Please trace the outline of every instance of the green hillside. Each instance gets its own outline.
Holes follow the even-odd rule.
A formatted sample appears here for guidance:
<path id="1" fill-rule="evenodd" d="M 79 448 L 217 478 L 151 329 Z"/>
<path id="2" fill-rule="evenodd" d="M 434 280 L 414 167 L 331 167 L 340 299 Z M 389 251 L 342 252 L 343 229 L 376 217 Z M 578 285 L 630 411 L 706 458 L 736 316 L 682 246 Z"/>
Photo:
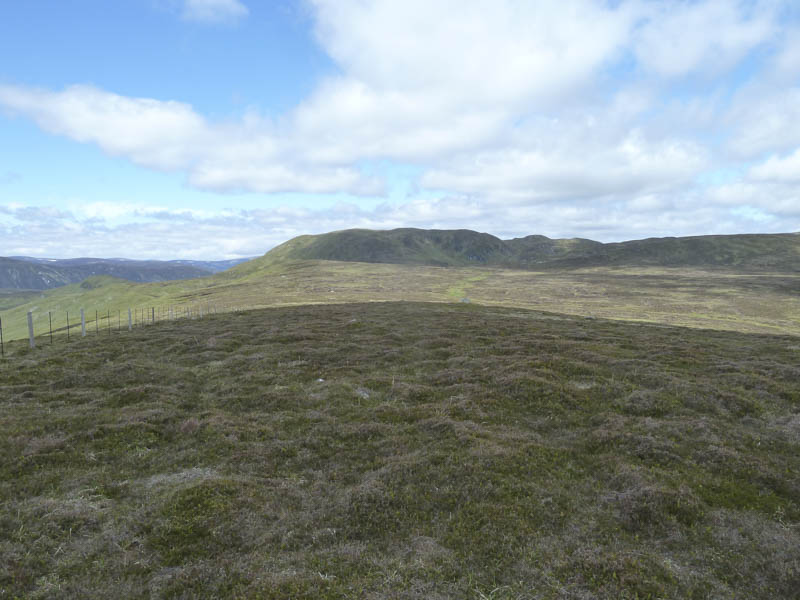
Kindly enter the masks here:
<path id="1" fill-rule="evenodd" d="M 354 303 L 261 310 L 171 322 L 28 349 L 24 342 L 14 342 L 0 370 L 0 596 L 11 598 L 184 598 L 325 599 L 374 598 L 498 600 L 585 598 L 620 599 L 791 599 L 800 588 L 800 346 L 797 338 L 643 325 L 470 304 Z"/>
<path id="2" fill-rule="evenodd" d="M 289 258 L 405 264 L 421 264 L 439 266 L 488 265 L 500 265 L 511 256 L 511 250 L 500 240 L 493 236 L 466 230 L 443 231 L 439 230 L 400 229 L 388 231 L 378 231 L 354 229 L 313 236 L 304 236 L 301 243 L 289 242 L 291 250 L 286 254 Z M 284 253 L 279 246 L 279 252 Z"/>
<path id="3" fill-rule="evenodd" d="M 111 276 L 137 282 L 156 282 L 200 277 L 210 274 L 209 270 L 186 264 L 178 264 L 174 262 L 118 260 L 110 259 L 68 259 L 62 260 L 20 259 L 0 257 L 0 288 L 12 289 L 45 290 L 80 282 L 91 276 Z"/>
<path id="4" fill-rule="evenodd" d="M 467 230 L 437 230 L 399 229 L 384 231 L 354 229 L 313 236 L 302 236 L 271 251 L 283 258 L 445 266 L 489 266 L 532 269 L 572 268 L 605 266 L 718 267 L 796 272 L 800 271 L 800 234 L 768 234 L 658 238 L 606 244 L 584 239 L 553 239 L 536 235 L 504 241 L 491 235 Z"/>
<path id="5" fill-rule="evenodd" d="M 0 311 L 6 310 L 26 303 L 36 298 L 41 296 L 41 292 L 37 290 L 24 290 L 13 288 L 0 288 Z"/>

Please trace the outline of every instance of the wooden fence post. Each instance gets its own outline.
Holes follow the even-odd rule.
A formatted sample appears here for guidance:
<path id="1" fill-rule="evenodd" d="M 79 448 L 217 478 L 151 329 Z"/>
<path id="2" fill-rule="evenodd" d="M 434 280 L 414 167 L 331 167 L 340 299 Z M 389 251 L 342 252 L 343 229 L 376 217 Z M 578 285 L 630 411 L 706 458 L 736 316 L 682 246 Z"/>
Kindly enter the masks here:
<path id="1" fill-rule="evenodd" d="M 81 325 L 82 337 L 86 337 L 86 324 L 85 315 L 85 311 L 83 308 L 80 310 L 81 314 Z"/>
<path id="2" fill-rule="evenodd" d="M 29 333 L 29 342 L 31 348 L 35 348 L 34 330 L 33 323 L 32 311 L 28 311 L 27 316 L 28 325 Z"/>
<path id="3" fill-rule="evenodd" d="M 130 308 L 128 310 L 128 327 L 129 331 L 132 331 L 132 325 L 133 327 L 132 320 L 132 312 Z"/>
<path id="4" fill-rule="evenodd" d="M 0 357 L 4 357 L 4 345 L 2 327 L 2 319 L 0 316 Z"/>

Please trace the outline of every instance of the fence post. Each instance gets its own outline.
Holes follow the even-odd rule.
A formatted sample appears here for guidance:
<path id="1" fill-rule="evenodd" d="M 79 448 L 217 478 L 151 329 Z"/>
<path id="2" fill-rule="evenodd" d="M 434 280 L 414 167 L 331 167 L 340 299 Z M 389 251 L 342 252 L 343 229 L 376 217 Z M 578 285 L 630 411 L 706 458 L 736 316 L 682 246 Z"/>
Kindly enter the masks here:
<path id="1" fill-rule="evenodd" d="M 132 312 L 130 308 L 128 310 L 128 330 L 131 331 L 132 331 L 132 325 L 133 327 L 132 320 Z"/>
<path id="2" fill-rule="evenodd" d="M 4 345 L 2 327 L 2 319 L 0 316 L 0 357 L 4 357 Z"/>
<path id="3" fill-rule="evenodd" d="M 85 311 L 83 308 L 80 310 L 81 314 L 81 325 L 82 337 L 86 337 L 86 326 L 85 315 Z"/>
<path id="4" fill-rule="evenodd" d="M 69 316 L 69 312 L 67 311 L 66 310 L 67 329 L 67 338 L 69 342 L 70 336 L 70 329 Z"/>
<path id="5" fill-rule="evenodd" d="M 51 345 L 53 343 L 52 324 L 52 316 L 51 312 L 48 312 L 49 322 L 49 333 L 50 341 Z"/>
<path id="6" fill-rule="evenodd" d="M 28 311 L 27 316 L 28 325 L 29 333 L 29 339 L 30 347 L 33 348 L 35 347 L 34 331 L 33 322 L 32 311 Z"/>

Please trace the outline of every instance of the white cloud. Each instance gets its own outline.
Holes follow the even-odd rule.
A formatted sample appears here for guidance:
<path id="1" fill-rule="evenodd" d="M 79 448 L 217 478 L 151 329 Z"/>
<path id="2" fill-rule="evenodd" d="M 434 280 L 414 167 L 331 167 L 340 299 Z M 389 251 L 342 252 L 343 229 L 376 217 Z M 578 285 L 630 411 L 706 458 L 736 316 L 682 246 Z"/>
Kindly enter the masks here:
<path id="1" fill-rule="evenodd" d="M 509 149 L 463 155 L 439 168 L 427 172 L 422 179 L 422 186 L 437 189 L 453 189 L 487 198 L 494 203 L 519 203 L 566 199 L 574 200 L 619 195 L 641 194 L 680 188 L 686 184 L 708 164 L 706 151 L 695 143 L 678 139 L 646 140 L 641 131 L 631 130 L 621 137 L 619 132 L 607 129 L 603 124 L 550 123 L 528 132 L 528 140 L 522 140 Z"/>
<path id="2" fill-rule="evenodd" d="M 311 0 L 317 11 L 317 35 L 322 45 L 343 69 L 351 81 L 365 83 L 375 92 L 404 92 L 439 100 L 433 108 L 450 108 L 450 102 L 467 103 L 477 109 L 498 109 L 515 111 L 549 101 L 559 101 L 566 94 L 585 87 L 597 76 L 596 70 L 621 50 L 634 15 L 626 8 L 612 9 L 599 3 L 582 0 L 567 0 L 530 3 L 511 0 L 496 0 L 487 10 L 487 3 L 477 0 L 409 1 Z"/>
<path id="3" fill-rule="evenodd" d="M 750 171 L 751 178 L 758 181 L 769 181 L 800 184 L 800 147 L 792 153 L 782 158 L 776 156 L 772 156 L 765 162 L 752 168 Z"/>
<path id="4" fill-rule="evenodd" d="M 238 21 L 244 18 L 249 14 L 249 10 L 243 3 L 238 0 L 184 0 L 184 3 L 181 15 L 183 19 L 193 21 L 205 23 L 230 23 Z"/>
<path id="5" fill-rule="evenodd" d="M 727 0 L 708 0 L 704 2 L 663 2 L 646 4 L 644 24 L 636 32 L 633 50 L 641 66 L 647 71 L 660 76 L 672 77 L 681 76 L 697 71 L 713 74 L 729 69 L 756 46 L 773 40 L 777 30 L 778 5 L 771 1 L 742 2 Z"/>
<path id="6" fill-rule="evenodd" d="M 789 82 L 796 79 L 800 71 L 800 28 L 788 28 L 784 33 L 784 39 L 781 40 L 781 46 L 775 54 L 770 67 L 772 72 L 770 74 L 779 82 Z"/>
<path id="7" fill-rule="evenodd" d="M 196 114 L 188 104 L 171 101 L 164 102 L 145 98 L 129 98 L 106 92 L 90 86 L 79 85 L 71 86 L 60 93 L 26 87 L 0 85 L 0 102 L 13 112 L 23 114 L 34 120 L 44 131 L 69 137 L 77 141 L 95 143 L 111 155 L 124 156 L 140 165 L 162 169 L 182 168 L 191 162 L 193 152 L 207 132 L 207 126 L 203 118 Z"/>
<path id="8" fill-rule="evenodd" d="M 346 189 L 354 193 L 378 193 L 381 189 L 379 184 L 350 167 L 331 168 L 326 165 L 310 164 L 272 129 L 271 124 L 250 116 L 238 124 L 210 124 L 188 104 L 171 101 L 124 97 L 89 86 L 76 85 L 59 92 L 16 86 L 0 86 L 0 103 L 12 112 L 26 115 L 48 132 L 69 137 L 77 141 L 95 143 L 110 155 L 123 156 L 142 166 L 167 171 L 186 171 L 190 183 L 202 189 L 270 192 L 293 191 L 324 193 Z"/>
<path id="9" fill-rule="evenodd" d="M 304 173 L 302 169 L 280 164 L 270 165 L 258 164 L 242 165 L 223 160 L 216 164 L 202 164 L 192 171 L 188 180 L 190 184 L 203 189 L 225 191 L 288 192 L 324 193 L 333 191 L 346 190 L 355 195 L 381 195 L 385 189 L 383 184 L 379 179 L 364 177 L 357 169 L 340 167 L 311 169 Z"/>
<path id="10" fill-rule="evenodd" d="M 722 185 L 708 191 L 707 197 L 709 202 L 735 209 L 757 209 L 762 214 L 770 216 L 781 226 L 783 231 L 800 231 L 800 190 L 797 186 L 784 183 L 774 183 L 756 182 L 749 179 L 728 184 Z"/>
<path id="11" fill-rule="evenodd" d="M 317 13 L 317 35 L 321 44 L 340 66 L 344 74 L 327 80 L 291 114 L 294 130 L 300 140 L 314 140 L 307 152 L 316 160 L 328 162 L 349 162 L 365 158 L 385 158 L 418 163 L 448 159 L 453 153 L 483 149 L 504 143 L 520 118 L 566 105 L 597 83 L 604 67 L 619 55 L 636 15 L 625 7 L 615 9 L 585 0 L 574 0 L 527 3 L 510 0 L 497 0 L 488 11 L 484 2 L 474 0 L 429 2 L 424 0 L 401 2 L 382 0 L 367 3 L 357 0 L 312 0 Z"/>
<path id="12" fill-rule="evenodd" d="M 732 136 L 728 143 L 729 150 L 736 156 L 748 158 L 757 157 L 765 153 L 783 152 L 793 148 L 800 144 L 800 87 L 776 88 L 769 86 L 754 85 L 743 90 L 736 96 L 730 110 L 726 116 L 726 122 L 732 130 Z"/>

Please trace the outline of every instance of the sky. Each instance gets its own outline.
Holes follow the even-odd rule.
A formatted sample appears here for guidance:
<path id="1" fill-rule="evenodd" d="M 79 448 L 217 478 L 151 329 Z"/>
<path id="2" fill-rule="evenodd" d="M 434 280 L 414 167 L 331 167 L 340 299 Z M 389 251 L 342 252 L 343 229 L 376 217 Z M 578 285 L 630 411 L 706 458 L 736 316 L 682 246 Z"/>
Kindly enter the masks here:
<path id="1" fill-rule="evenodd" d="M 150 259 L 224 259 L 258 255 L 295 236 L 358 227 L 376 229 L 403 227 L 478 230 L 506 239 L 533 234 L 612 241 L 667 236 L 800 231 L 800 4 L 792 0 L 274 0 L 28 0 L 0 4 L 0 256 L 24 255 L 57 258 L 87 256 Z"/>

